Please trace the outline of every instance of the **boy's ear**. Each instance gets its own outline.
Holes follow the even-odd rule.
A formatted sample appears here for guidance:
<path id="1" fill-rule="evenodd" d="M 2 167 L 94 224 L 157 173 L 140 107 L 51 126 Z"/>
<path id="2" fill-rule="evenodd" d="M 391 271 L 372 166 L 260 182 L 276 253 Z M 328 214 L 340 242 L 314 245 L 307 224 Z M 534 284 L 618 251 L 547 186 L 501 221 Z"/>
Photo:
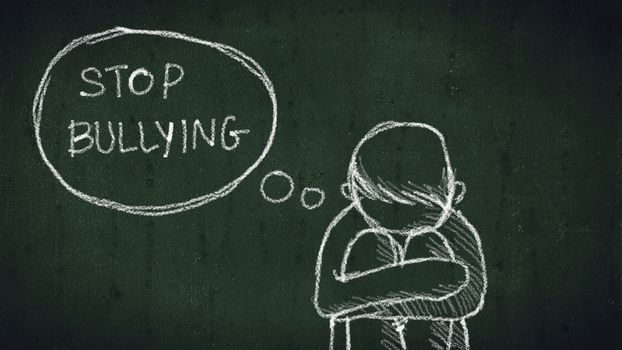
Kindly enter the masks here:
<path id="1" fill-rule="evenodd" d="M 455 189 L 454 200 L 454 204 L 456 204 L 460 203 L 463 199 L 465 195 L 466 191 L 466 185 L 464 182 L 460 181 L 455 181 Z"/>
<path id="2" fill-rule="evenodd" d="M 349 184 L 347 183 L 343 183 L 342 185 L 341 183 L 340 190 L 341 193 L 346 199 L 351 200 L 352 200 L 352 198 Z"/>

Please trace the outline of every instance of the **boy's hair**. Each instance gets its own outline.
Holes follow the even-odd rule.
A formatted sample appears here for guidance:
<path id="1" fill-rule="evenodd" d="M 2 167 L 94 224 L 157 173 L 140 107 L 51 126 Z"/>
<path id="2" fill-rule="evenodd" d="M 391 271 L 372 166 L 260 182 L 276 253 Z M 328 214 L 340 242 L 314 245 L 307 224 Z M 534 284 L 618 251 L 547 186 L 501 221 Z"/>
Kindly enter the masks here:
<path id="1" fill-rule="evenodd" d="M 359 157 L 354 170 L 350 175 L 349 184 L 351 193 L 356 191 L 360 196 L 371 200 L 380 201 L 387 203 L 398 203 L 408 205 L 422 204 L 430 206 L 436 205 L 443 207 L 450 193 L 447 185 L 447 171 L 443 168 L 441 183 L 437 186 L 433 186 L 428 184 L 418 185 L 409 180 L 405 183 L 395 184 L 391 181 L 387 181 L 377 176 L 373 180 L 365 169 Z"/>

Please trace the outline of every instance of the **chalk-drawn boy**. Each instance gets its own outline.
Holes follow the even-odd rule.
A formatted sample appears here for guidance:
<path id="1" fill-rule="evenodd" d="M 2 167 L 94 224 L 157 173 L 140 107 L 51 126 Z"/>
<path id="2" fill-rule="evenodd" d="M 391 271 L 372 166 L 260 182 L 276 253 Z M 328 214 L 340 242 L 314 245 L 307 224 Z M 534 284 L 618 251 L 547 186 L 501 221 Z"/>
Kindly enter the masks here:
<path id="1" fill-rule="evenodd" d="M 328 226 L 321 245 L 317 261 L 314 303 L 319 314 L 330 321 L 330 349 L 346 347 L 400 349 L 414 348 L 469 349 L 469 337 L 466 320 L 482 308 L 487 285 L 484 259 L 479 236 L 475 229 L 454 206 L 462 200 L 465 192 L 465 184 L 455 180 L 444 138 L 438 130 L 426 124 L 386 122 L 375 126 L 356 146 L 349 165 L 347 183 L 342 186 L 342 192 L 351 202 Z M 360 343 L 358 334 L 371 322 L 378 329 L 376 344 Z M 365 331 L 364 338 L 375 337 L 370 331 Z"/>

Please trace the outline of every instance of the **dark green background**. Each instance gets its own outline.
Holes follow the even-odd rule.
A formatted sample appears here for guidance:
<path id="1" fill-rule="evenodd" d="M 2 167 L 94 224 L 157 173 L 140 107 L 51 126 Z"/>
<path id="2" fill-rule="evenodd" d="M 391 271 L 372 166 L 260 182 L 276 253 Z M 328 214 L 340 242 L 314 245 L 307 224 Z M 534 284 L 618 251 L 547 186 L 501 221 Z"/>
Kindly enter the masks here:
<path id="1" fill-rule="evenodd" d="M 356 142 L 374 125 L 387 119 L 428 122 L 444 132 L 458 176 L 469 186 L 460 208 L 480 232 L 487 260 L 489 288 L 484 309 L 469 322 L 472 349 L 589 348 L 621 348 L 620 268 L 621 158 L 622 6 L 606 3 L 517 1 L 513 3 L 442 1 L 387 2 L 373 7 L 357 2 L 326 4 L 312 2 L 260 4 L 197 1 L 184 6 L 171 1 L 107 2 L 97 4 L 30 2 L 5 3 L 0 14 L 0 182 L 0 348 L 327 349 L 328 324 L 317 316 L 311 303 L 315 259 L 324 228 L 346 203 L 337 188 L 344 180 L 348 159 Z M 273 148 L 262 165 L 226 198 L 182 214 L 155 218 L 138 217 L 97 207 L 72 196 L 54 179 L 36 151 L 30 110 L 35 91 L 49 60 L 73 38 L 118 26 L 172 30 L 237 47 L 257 60 L 272 79 L 279 101 L 279 127 Z M 260 178 L 275 168 L 292 174 L 298 187 L 293 198 L 279 206 L 264 201 L 258 191 Z M 325 205 L 311 212 L 301 208 L 298 197 L 304 185 L 326 189 Z"/>

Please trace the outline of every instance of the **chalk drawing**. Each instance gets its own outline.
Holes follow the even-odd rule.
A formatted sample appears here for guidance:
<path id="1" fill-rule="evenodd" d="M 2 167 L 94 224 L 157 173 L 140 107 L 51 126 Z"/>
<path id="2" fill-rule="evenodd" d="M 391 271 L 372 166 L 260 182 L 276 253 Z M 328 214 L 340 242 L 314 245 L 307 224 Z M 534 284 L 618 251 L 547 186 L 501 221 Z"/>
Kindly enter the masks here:
<path id="1" fill-rule="evenodd" d="M 301 194 L 300 200 L 303 207 L 309 210 L 312 210 L 320 207 L 323 203 L 325 199 L 325 192 L 322 190 L 318 188 L 311 187 L 308 187 L 304 188 Z M 306 194 L 310 192 L 314 192 L 319 194 L 320 196 L 319 200 L 314 204 L 308 204 L 306 198 Z"/>
<path id="2" fill-rule="evenodd" d="M 63 187 L 76 196 L 92 204 L 132 214 L 150 216 L 158 216 L 183 212 L 203 205 L 225 196 L 235 189 L 265 158 L 273 143 L 277 125 L 277 100 L 273 85 L 262 67 L 253 59 L 239 50 L 224 44 L 207 41 L 171 31 L 132 29 L 121 27 L 117 27 L 112 29 L 78 38 L 69 43 L 52 59 L 47 67 L 36 92 L 33 104 L 32 111 L 36 142 L 42 159 L 57 180 L 61 183 Z M 204 46 L 216 50 L 234 60 L 259 79 L 268 93 L 272 106 L 272 117 L 271 130 L 266 143 L 259 157 L 241 174 L 217 190 L 184 201 L 160 205 L 130 205 L 109 199 L 101 198 L 85 193 L 68 183 L 52 163 L 46 154 L 41 138 L 41 121 L 44 115 L 44 101 L 49 84 L 53 76 L 52 72 L 56 64 L 65 56 L 78 47 L 85 45 L 92 45 L 118 37 L 131 35 L 140 36 L 151 36 L 184 41 Z M 139 68 L 130 75 L 129 86 L 130 92 L 138 95 L 147 93 L 153 85 L 153 75 L 143 68 Z M 179 83 L 183 76 L 183 67 L 173 63 L 166 63 L 165 68 L 165 77 L 163 93 L 163 99 L 171 98 L 168 94 L 169 88 Z M 92 66 L 82 71 L 81 79 L 100 89 L 89 92 L 80 91 L 80 95 L 84 97 L 95 97 L 104 93 L 105 87 L 96 80 L 92 80 L 95 76 L 101 77 L 101 72 Z M 114 70 L 117 77 L 117 97 L 121 97 L 120 70 L 129 68 L 125 65 L 107 67 L 107 71 Z M 234 145 L 227 145 L 223 142 L 222 147 L 228 150 L 235 148 L 240 140 L 238 134 L 248 133 L 248 130 L 242 130 L 232 136 L 235 140 Z M 145 87 L 138 89 L 134 86 L 134 79 L 140 77 L 148 82 Z M 162 127 L 158 125 L 160 132 L 164 138 L 168 138 L 173 129 L 171 125 L 166 133 Z M 124 148 L 120 145 L 120 151 L 123 153 L 139 150 L 135 147 Z M 168 153 L 170 149 L 170 139 L 167 139 L 164 157 L 168 157 Z M 172 68 L 177 70 L 176 79 L 170 80 L 170 72 Z M 228 116 L 224 122 L 235 121 L 235 116 Z M 108 123 L 108 129 L 112 131 L 112 126 Z M 81 151 L 71 153 L 72 157 Z M 121 124 L 118 133 L 122 133 Z M 99 124 L 96 130 L 99 134 Z M 102 149 L 98 143 L 97 149 Z M 88 72 L 92 78 L 87 77 Z"/>
<path id="3" fill-rule="evenodd" d="M 274 170 L 264 176 L 261 181 L 259 187 L 262 197 L 267 201 L 274 203 L 282 203 L 288 200 L 294 194 L 295 184 L 293 178 L 282 170 Z M 300 202 L 303 208 L 310 210 L 318 209 L 324 202 L 326 196 L 324 190 L 314 187 L 306 187 L 301 191 L 300 198 Z M 288 182 L 289 188 L 288 192 L 283 196 L 279 198 L 275 198 L 268 195 L 265 190 L 265 184 L 268 178 L 278 176 L 283 178 Z M 309 193 L 317 193 L 319 197 L 316 202 L 311 204 L 307 198 Z"/>
<path id="4" fill-rule="evenodd" d="M 479 312 L 483 308 L 487 285 L 485 262 L 479 234 L 455 206 L 464 198 L 466 187 L 464 183 L 455 180 L 455 171 L 451 165 L 444 136 L 432 126 L 422 123 L 389 121 L 378 124 L 367 133 L 354 149 L 347 172 L 347 181 L 340 189 L 345 198 L 351 201 L 328 225 L 321 243 L 315 269 L 315 290 L 313 302 L 319 315 L 329 320 L 330 333 L 329 350 L 335 346 L 335 326 L 343 323 L 345 327 L 345 343 L 339 347 L 352 348 L 351 336 L 357 320 L 364 319 L 378 320 L 383 336 L 380 345 L 390 350 L 408 348 L 408 321 L 426 322 L 429 330 L 425 335 L 431 349 L 469 349 L 469 336 L 466 320 Z M 440 145 L 444 164 L 438 186 L 419 186 L 416 179 L 409 179 L 404 183 L 392 183 L 379 176 L 372 176 L 366 172 L 360 152 L 363 144 L 387 131 L 398 129 L 405 132 L 414 131 L 432 136 Z M 403 290 L 386 283 L 377 286 L 381 291 L 379 295 L 357 295 L 358 289 L 349 287 L 352 282 L 373 284 L 379 282 L 378 276 L 388 272 L 399 273 L 401 281 L 409 281 L 421 271 L 435 271 L 445 267 L 451 268 L 461 277 L 450 283 L 437 285 L 427 290 Z M 401 228 L 388 228 L 383 225 L 381 217 L 374 217 L 365 206 L 373 202 L 380 205 L 391 204 L 424 208 L 423 217 L 413 221 L 419 223 Z M 379 266 L 361 271 L 351 271 L 349 266 L 351 251 L 364 237 L 376 239 L 378 249 L 372 252 L 379 262 Z M 415 239 L 425 242 L 426 257 L 408 258 L 408 252 Z M 366 229 L 348 233 L 348 225 L 357 217 Z M 333 256 L 326 253 L 328 247 L 338 255 Z"/>
<path id="5" fill-rule="evenodd" d="M 260 183 L 260 191 L 263 198 L 268 201 L 272 203 L 281 203 L 287 201 L 292 195 L 294 191 L 295 185 L 294 187 L 294 182 L 291 176 L 284 172 L 280 170 L 274 170 L 263 177 Z M 288 183 L 289 189 L 285 196 L 278 198 L 274 198 L 267 195 L 265 191 L 265 184 L 268 178 L 272 177 L 277 176 L 284 178 Z"/>

